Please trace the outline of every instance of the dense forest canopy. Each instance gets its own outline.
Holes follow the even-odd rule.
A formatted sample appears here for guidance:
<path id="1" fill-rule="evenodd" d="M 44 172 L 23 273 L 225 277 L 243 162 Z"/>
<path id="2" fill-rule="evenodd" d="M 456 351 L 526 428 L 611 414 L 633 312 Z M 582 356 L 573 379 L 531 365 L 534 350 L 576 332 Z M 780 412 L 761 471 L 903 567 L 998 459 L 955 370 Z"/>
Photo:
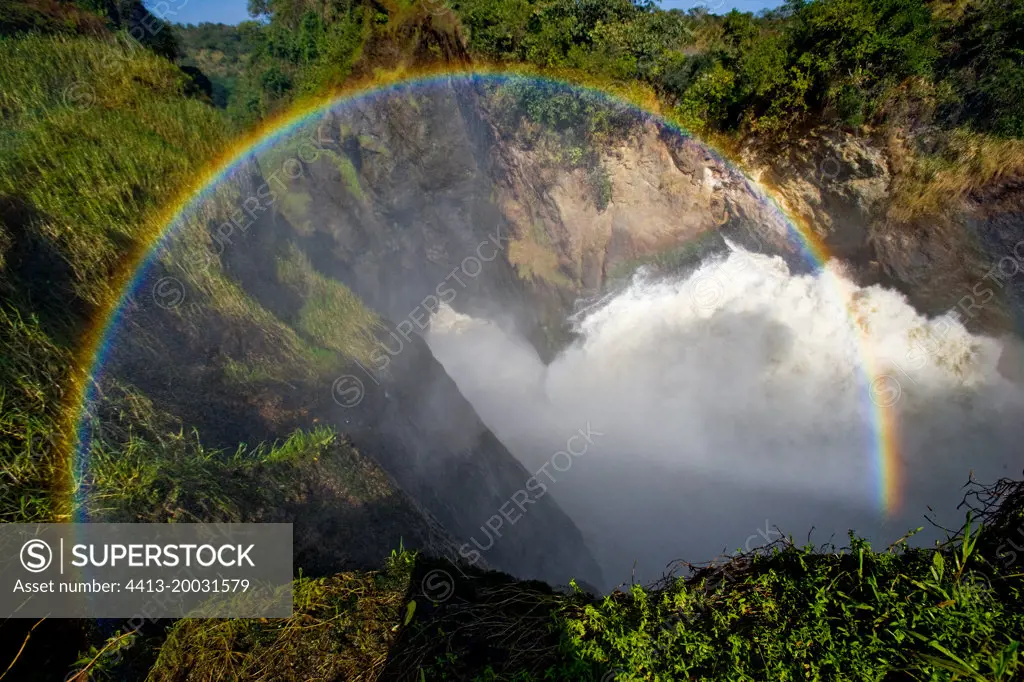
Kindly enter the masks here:
<path id="1" fill-rule="evenodd" d="M 779 138 L 792 128 L 824 120 L 851 126 L 878 123 L 895 111 L 911 109 L 913 115 L 946 127 L 963 126 L 1008 137 L 1024 137 L 1024 3 L 1008 0 L 949 3 L 932 0 L 795 0 L 758 16 L 734 11 L 719 17 L 703 9 L 663 10 L 650 1 L 616 0 L 453 0 L 450 7 L 461 23 L 474 57 L 490 63 L 529 63 L 545 69 L 573 69 L 618 81 L 640 80 L 650 84 L 690 128 Z M 346 76 L 372 25 L 386 23 L 388 14 L 378 3 L 354 1 L 252 0 L 249 11 L 261 20 L 234 27 L 210 25 L 179 27 L 179 40 L 196 64 L 214 78 L 220 78 L 227 96 L 219 98 L 239 123 L 251 123 L 298 94 L 312 92 Z"/>

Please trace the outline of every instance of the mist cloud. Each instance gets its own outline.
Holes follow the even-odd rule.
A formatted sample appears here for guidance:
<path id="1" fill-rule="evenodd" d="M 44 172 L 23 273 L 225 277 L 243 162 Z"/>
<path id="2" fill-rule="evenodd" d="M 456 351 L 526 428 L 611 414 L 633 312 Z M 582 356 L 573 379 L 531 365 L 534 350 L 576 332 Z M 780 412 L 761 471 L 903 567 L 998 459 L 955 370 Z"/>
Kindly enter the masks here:
<path id="1" fill-rule="evenodd" d="M 878 544 L 892 542 L 912 528 L 927 525 L 917 542 L 929 542 L 938 535 L 923 519 L 930 504 L 939 520 L 956 527 L 963 519 L 955 507 L 971 469 L 983 481 L 1018 473 L 1022 463 L 1016 449 L 1024 430 L 1017 417 L 1024 406 L 1024 392 L 997 371 L 1002 348 L 995 339 L 970 335 L 954 318 L 924 319 L 896 292 L 879 287 L 857 288 L 834 265 L 810 275 L 792 275 L 782 260 L 733 248 L 727 256 L 707 261 L 688 276 L 664 281 L 638 274 L 627 288 L 581 314 L 575 322 L 581 339 L 545 367 L 531 345 L 489 321 L 461 315 L 446 306 L 431 321 L 427 343 L 488 426 L 530 472 L 539 470 L 584 422 L 603 435 L 547 488 L 582 530 L 609 582 L 628 582 L 635 563 L 637 580 L 653 580 L 674 558 L 697 562 L 778 538 L 777 527 L 802 543 L 815 526 L 811 541 L 844 544 L 850 527 Z M 896 418 L 902 477 L 898 508 L 883 512 L 875 422 L 880 404 Z"/>

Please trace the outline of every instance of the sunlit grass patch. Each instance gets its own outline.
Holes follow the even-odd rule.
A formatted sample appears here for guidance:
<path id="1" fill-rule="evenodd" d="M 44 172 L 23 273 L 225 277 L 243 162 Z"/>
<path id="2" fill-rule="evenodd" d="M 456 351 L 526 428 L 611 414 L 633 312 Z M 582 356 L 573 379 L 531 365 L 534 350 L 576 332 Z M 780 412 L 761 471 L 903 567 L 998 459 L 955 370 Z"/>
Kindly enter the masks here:
<path id="1" fill-rule="evenodd" d="M 1013 680 L 1024 671 L 1024 662 L 1018 655 L 1024 615 L 1018 606 L 1022 584 L 1020 577 L 993 576 L 993 568 L 973 553 L 973 538 L 945 550 L 911 549 L 877 552 L 852 533 L 850 549 L 840 552 L 784 544 L 696 574 L 693 579 L 668 581 L 652 589 L 635 586 L 628 592 L 611 595 L 599 603 L 575 607 L 567 621 L 573 645 L 585 659 L 622 672 L 613 679 L 626 680 L 666 679 L 773 680 L 889 679 L 893 675 L 911 672 L 911 679 Z M 998 581 L 1014 597 L 1007 601 L 991 584 Z"/>
<path id="2" fill-rule="evenodd" d="M 947 212 L 952 202 L 1002 179 L 1011 179 L 1024 175 L 1024 140 L 1001 139 L 962 129 L 958 129 L 940 135 L 934 149 L 927 152 L 909 150 L 896 156 L 899 173 L 894 181 L 892 201 L 888 213 L 889 219 L 905 223 L 924 216 L 939 216 Z"/>
<path id="3" fill-rule="evenodd" d="M 278 261 L 278 277 L 280 282 L 296 290 L 304 302 L 296 317 L 295 324 L 297 329 L 319 346 L 341 353 L 348 358 L 369 362 L 372 353 L 377 346 L 374 334 L 379 328 L 380 321 L 376 314 L 369 310 L 354 293 L 338 281 L 325 276 L 315 270 L 307 257 L 294 244 Z"/>
<path id="4" fill-rule="evenodd" d="M 434 680 L 602 680 L 870 680 L 911 679 L 1016 680 L 1024 669 L 1019 650 L 1024 615 L 1013 600 L 1021 597 L 1022 578 L 997 571 L 975 552 L 976 528 L 942 549 L 874 549 L 852 534 L 849 549 L 797 547 L 785 541 L 646 586 L 632 585 L 601 598 L 578 589 L 562 593 L 542 584 L 428 557 L 397 554 L 383 573 L 394 572 L 395 561 L 412 565 L 411 578 L 393 583 L 407 592 L 389 596 L 389 609 L 376 612 L 385 622 L 363 620 L 363 597 L 373 606 L 382 595 L 370 588 L 333 615 L 339 623 L 364 622 L 367 641 L 348 635 L 345 648 L 327 647 L 336 664 L 345 664 L 369 649 L 382 653 L 365 678 Z M 245 671 L 262 662 L 256 680 L 283 675 L 296 649 L 323 645 L 317 600 L 297 602 L 294 619 L 215 626 L 229 631 L 244 629 L 248 647 L 233 639 L 208 647 L 198 630 L 215 627 L 190 620 L 179 624 L 161 653 L 162 660 L 185 666 L 200 679 L 221 679 L 218 664 Z M 295 618 L 310 625 L 304 641 L 279 636 Z M 233 660 L 206 658 L 203 651 L 233 652 Z M 376 580 L 380 573 L 338 576 L 344 580 Z M 158 679 L 194 679 L 170 676 L 169 666 L 157 667 Z M 444 593 L 430 594 L 431 580 L 441 581 Z M 329 659 L 313 656 L 316 665 L 326 665 Z"/>
<path id="5" fill-rule="evenodd" d="M 192 183 L 203 161 L 225 146 L 227 128 L 215 109 L 184 96 L 187 77 L 169 62 L 146 51 L 127 47 L 127 43 L 82 38 L 32 36 L 0 39 L 0 110 L 4 118 L 4 132 L 0 139 L 0 195 L 31 207 L 31 215 L 21 228 L 33 231 L 62 254 L 70 267 L 73 294 L 97 305 L 110 295 L 108 276 L 127 252 L 126 245 L 151 238 L 150 218 Z"/>

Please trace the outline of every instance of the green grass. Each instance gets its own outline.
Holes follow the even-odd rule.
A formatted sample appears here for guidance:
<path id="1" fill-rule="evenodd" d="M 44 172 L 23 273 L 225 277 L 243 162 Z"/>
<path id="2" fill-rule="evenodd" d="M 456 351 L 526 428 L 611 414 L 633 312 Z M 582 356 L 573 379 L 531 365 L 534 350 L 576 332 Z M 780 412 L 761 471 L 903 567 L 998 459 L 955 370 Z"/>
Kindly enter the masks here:
<path id="1" fill-rule="evenodd" d="M 297 664 L 306 676 L 338 669 L 372 651 L 376 657 L 358 679 L 485 680 L 943 680 L 1010 681 L 1024 674 L 1020 637 L 1024 630 L 1024 581 L 1019 571 L 1000 570 L 977 550 L 978 529 L 969 527 L 966 533 L 940 549 L 907 549 L 904 544 L 879 552 L 852 534 L 848 549 L 799 547 L 783 542 L 647 586 L 633 585 L 600 599 L 579 590 L 567 595 L 542 584 L 406 553 L 396 553 L 382 573 L 347 574 L 333 583 L 297 581 L 295 591 L 312 590 L 318 599 L 297 603 L 293 618 L 259 622 L 183 621 L 174 626 L 151 680 L 234 679 L 243 672 L 253 679 L 284 679 Z M 432 579 L 443 579 L 453 589 L 439 598 L 424 591 Z M 357 585 L 361 596 L 339 604 Z"/>
<path id="2" fill-rule="evenodd" d="M 195 180 L 195 173 L 204 160 L 226 146 L 225 123 L 217 111 L 198 101 L 185 97 L 186 76 L 169 62 L 144 50 L 129 50 L 124 44 L 87 38 L 31 35 L 23 38 L 0 38 L 0 111 L 4 119 L 4 131 L 0 139 L 0 195 L 28 206 L 32 213 L 20 224 L 60 253 L 70 270 L 69 293 L 91 304 L 102 304 L 111 293 L 109 277 L 131 243 L 149 237 L 147 217 L 170 202 Z M 9 234 L 16 226 L 4 225 Z"/>
<path id="3" fill-rule="evenodd" d="M 91 520 L 111 522 L 150 522 L 212 520 L 235 522 L 244 520 L 256 510 L 281 504 L 284 479 L 295 475 L 295 467 L 320 456 L 333 441 L 333 433 L 319 430 L 290 442 L 282 455 L 266 445 L 242 446 L 232 453 L 204 447 L 197 433 L 186 431 L 174 416 L 160 410 L 145 396 L 131 386 L 115 383 L 107 389 L 102 413 L 93 423 L 97 435 L 88 454 L 88 467 L 79 483 L 80 503 Z M 270 462 L 280 463 L 279 471 L 265 467 Z"/>
<path id="4" fill-rule="evenodd" d="M 362 202 L 366 200 L 366 195 L 362 187 L 357 170 L 351 160 L 346 156 L 334 152 L 330 150 L 326 150 L 328 157 L 335 165 L 341 174 L 343 182 L 350 193 L 360 201 Z"/>
<path id="5" fill-rule="evenodd" d="M 845 553 L 824 553 L 812 547 L 785 546 L 747 559 L 745 565 L 731 567 L 741 574 L 732 580 L 720 570 L 691 581 L 678 580 L 653 591 L 641 588 L 575 609 L 567 622 L 573 643 L 585 661 L 623 671 L 614 679 L 819 680 L 847 679 L 868 680 L 894 679 L 903 672 L 913 679 L 1014 680 L 1024 673 L 1024 662 L 1018 652 L 1024 620 L 1019 604 L 1022 594 L 1022 577 L 993 574 L 989 565 L 975 559 L 968 543 L 944 552 L 925 550 L 872 551 L 866 542 L 851 536 L 851 548 Z"/>
<path id="6" fill-rule="evenodd" d="M 0 492 L 0 522 L 46 521 L 50 516 L 50 489 L 55 471 L 55 465 L 46 454 L 57 443 L 53 425 L 60 417 L 60 382 L 70 359 L 66 351 L 55 344 L 41 328 L 37 318 L 24 315 L 11 305 L 0 305 L 0 343 L 4 350 L 0 355 L 0 371 L 4 380 L 0 383 L 0 461 L 2 465 Z"/>
<path id="7" fill-rule="evenodd" d="M 0 38 L 0 202 L 0 341 L 6 350 L 0 362 L 0 454 L 5 485 L 0 486 L 0 520 L 15 521 L 65 519 L 64 493 L 53 488 L 62 479 L 65 415 L 70 399 L 70 377 L 77 372 L 75 350 L 85 328 L 115 300 L 123 268 L 150 242 L 162 210 L 196 183 L 207 161 L 228 146 L 232 127 L 223 113 L 186 95 L 187 77 L 168 61 L 114 36 L 27 35 Z M 225 382 L 240 391 L 266 381 L 312 382 L 345 364 L 339 352 L 365 356 L 371 347 L 368 332 L 374 319 L 345 287 L 310 272 L 286 286 L 301 285 L 311 298 L 292 327 L 270 313 L 224 272 L 212 246 L 208 225 L 222 223 L 240 197 L 239 188 L 224 182 L 196 215 L 179 228 L 171 248 L 160 254 L 160 267 L 186 285 L 187 303 L 170 311 L 175 334 L 199 339 L 212 324 L 259 330 L 265 351 L 218 359 Z M 154 351 L 166 343 L 167 330 L 139 329 L 131 342 Z"/>
<path id="8" fill-rule="evenodd" d="M 196 432 L 163 433 L 158 436 L 130 434 L 124 442 L 112 443 L 108 440 L 95 444 L 89 455 L 90 467 L 81 484 L 82 502 L 92 520 L 107 522 L 234 522 L 251 521 L 270 510 L 280 508 L 294 492 L 300 470 L 322 462 L 342 475 L 353 462 L 333 431 L 322 427 L 309 432 L 298 432 L 278 447 L 260 444 L 251 447 L 241 446 L 233 453 L 203 447 Z M 368 501 L 375 499 L 375 494 L 365 484 L 357 489 L 344 485 L 353 498 Z"/>
<path id="9" fill-rule="evenodd" d="M 294 245 L 278 259 L 278 278 L 281 283 L 297 292 L 304 302 L 296 317 L 295 328 L 318 346 L 335 351 L 348 358 L 369 362 L 372 352 L 377 346 L 374 335 L 380 324 L 379 318 L 365 307 L 357 296 L 341 283 L 325 276 L 315 270 L 307 257 Z"/>
<path id="10" fill-rule="evenodd" d="M 114 276 L 128 255 L 148 239 L 151 218 L 193 180 L 199 166 L 226 143 L 224 122 L 212 108 L 185 96 L 186 76 L 166 60 L 113 39 L 31 35 L 0 38 L 0 119 L 0 294 L 6 300 L 0 316 L 0 342 L 6 350 L 0 363 L 3 409 L 0 455 L 7 484 L 0 491 L 0 520 L 51 520 L 56 512 L 50 493 L 60 474 L 61 462 L 55 461 L 75 346 L 90 317 L 112 297 Z"/>
<path id="11" fill-rule="evenodd" d="M 108 386 L 101 414 L 94 419 L 95 438 L 88 456 L 89 466 L 78 484 L 82 509 L 93 521 L 120 522 L 212 521 L 237 522 L 258 520 L 310 495 L 302 489 L 305 478 L 328 486 L 333 503 L 370 504 L 386 500 L 395 492 L 386 474 L 359 453 L 332 429 L 322 426 L 293 432 L 288 438 L 276 443 L 241 444 L 234 452 L 204 447 L 197 432 L 186 431 L 175 416 L 163 411 L 146 396 L 130 385 L 114 382 Z"/>

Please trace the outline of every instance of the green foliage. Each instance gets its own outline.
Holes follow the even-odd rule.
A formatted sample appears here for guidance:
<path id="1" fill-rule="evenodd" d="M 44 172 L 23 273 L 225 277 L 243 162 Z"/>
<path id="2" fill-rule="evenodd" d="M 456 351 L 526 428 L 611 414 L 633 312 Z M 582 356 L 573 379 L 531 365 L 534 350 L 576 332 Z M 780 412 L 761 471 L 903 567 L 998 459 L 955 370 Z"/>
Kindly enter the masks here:
<path id="1" fill-rule="evenodd" d="M 5 301 L 0 314 L 0 341 L 6 349 L 0 362 L 0 456 L 8 484 L 0 488 L 0 519 L 48 521 L 63 513 L 64 488 L 52 494 L 67 464 L 54 456 L 66 451 L 74 434 L 66 433 L 72 374 L 79 369 L 72 352 L 93 317 L 119 293 L 117 275 L 127 260 L 150 243 L 160 211 L 194 182 L 206 161 L 227 145 L 231 127 L 221 113 L 188 95 L 188 78 L 170 62 L 126 39 L 28 35 L 0 39 L 0 115 L 5 120 L 0 142 L 0 293 Z M 273 352 L 258 351 L 244 357 L 221 358 L 224 379 L 236 389 L 270 381 L 311 381 L 345 362 L 337 351 L 364 358 L 374 320 L 348 290 L 310 271 L 289 285 L 300 285 L 314 300 L 300 310 L 293 329 L 255 302 L 237 283 L 225 277 L 209 249 L 206 220 L 216 220 L 216 208 L 238 199 L 221 190 L 207 207 L 212 213 L 183 227 L 161 264 L 187 284 L 191 304 L 172 311 L 181 326 L 195 326 L 215 316 L 241 328 L 257 327 Z"/>
<path id="2" fill-rule="evenodd" d="M 874 552 L 864 540 L 851 535 L 849 551 L 825 554 L 812 547 L 777 547 L 691 581 L 678 579 L 653 591 L 634 586 L 628 594 L 613 594 L 601 602 L 577 608 L 567 622 L 573 645 L 587 661 L 624 671 L 616 679 L 816 680 L 849 679 L 879 680 L 906 671 L 916 679 L 947 679 L 950 671 L 966 679 L 1013 680 L 1024 671 L 1024 662 L 1017 653 L 1024 624 L 1024 614 L 1014 601 L 1022 595 L 1020 576 L 990 575 L 991 568 L 973 554 L 970 538 L 953 549 Z"/>
<path id="3" fill-rule="evenodd" d="M 736 79 L 736 74 L 715 60 L 706 70 L 701 70 L 693 79 L 680 98 L 676 113 L 685 126 L 698 130 L 719 121 L 726 127 Z"/>
<path id="4" fill-rule="evenodd" d="M 602 136 L 608 136 L 627 130 L 636 118 L 635 110 L 596 91 L 583 91 L 558 84 L 540 82 L 530 79 L 511 78 L 490 88 L 495 110 L 502 119 L 513 124 L 510 129 L 516 129 L 516 124 L 522 118 L 553 132 L 571 136 L 580 141 Z"/>
<path id="5" fill-rule="evenodd" d="M 721 18 L 702 12 L 666 12 L 650 4 L 610 0 L 583 2 L 556 0 L 459 0 L 454 6 L 468 32 L 471 49 L 488 60 L 512 62 L 527 61 L 548 68 L 571 68 L 619 81 L 644 79 L 668 99 L 668 103 L 684 124 L 693 129 L 758 134 L 779 140 L 795 126 L 829 118 L 854 127 L 884 117 L 885 105 L 901 83 L 916 78 L 935 83 L 946 82 L 953 91 L 959 117 L 946 117 L 941 121 L 953 125 L 966 118 L 975 128 L 1009 136 L 1021 136 L 1024 87 L 1024 11 L 1016 0 L 978 0 L 953 21 L 934 16 L 927 0 L 791 0 L 782 10 L 755 16 L 734 10 Z"/>
<path id="6" fill-rule="evenodd" d="M 203 23 L 198 25 L 176 26 L 175 30 L 179 40 L 183 57 L 180 64 L 196 67 L 208 77 L 212 84 L 212 102 L 220 108 L 226 107 L 231 95 L 237 87 L 238 80 L 248 70 L 252 54 L 259 44 L 252 39 L 259 33 L 260 27 L 253 23 L 237 27 L 223 24 Z"/>
<path id="7" fill-rule="evenodd" d="M 59 35 L 0 38 L 0 114 L 4 121 L 0 142 L 0 296 L 5 300 L 0 316 L 0 341 L 5 349 L 0 366 L 0 397 L 3 407 L 0 459 L 9 485 L 0 486 L 0 518 L 7 521 L 54 520 L 51 492 L 64 464 L 51 458 L 62 446 L 63 410 L 74 362 L 71 352 L 96 306 L 103 305 L 112 294 L 113 276 L 125 257 L 150 239 L 150 219 L 191 181 L 200 165 L 226 143 L 223 121 L 210 107 L 185 96 L 188 78 L 169 62 L 129 41 Z"/>
<path id="8" fill-rule="evenodd" d="M 312 45 L 306 52 L 307 57 L 299 82 L 299 93 L 304 94 L 312 94 L 332 88 L 340 87 L 349 74 L 354 63 L 358 58 L 369 28 L 359 14 L 353 12 L 340 22 L 326 25 L 320 33 L 311 33 L 304 39 Z"/>
<path id="9" fill-rule="evenodd" d="M 186 96 L 187 78 L 173 64 L 124 40 L 34 35 L 0 39 L 0 112 L 5 120 L 0 142 L 0 290 L 5 301 L 0 313 L 0 341 L 5 349 L 0 360 L 0 456 L 7 484 L 0 487 L 0 519 L 11 521 L 48 521 L 63 513 L 64 490 L 53 487 L 64 479 L 65 463 L 54 456 L 67 450 L 66 413 L 75 361 L 71 352 L 90 320 L 116 293 L 114 275 L 129 257 L 150 241 L 158 212 L 194 181 L 204 162 L 227 144 L 227 122 L 215 109 Z M 302 286 L 313 298 L 294 321 L 301 336 L 260 306 L 216 268 L 193 267 L 210 261 L 204 223 L 185 226 L 167 263 L 190 288 L 191 302 L 206 302 L 199 315 L 217 314 L 239 326 L 255 325 L 279 355 L 223 358 L 224 378 L 239 387 L 270 381 L 301 381 L 339 367 L 338 348 L 358 356 L 368 350 L 371 318 L 349 291 L 309 271 L 301 276 Z M 130 444 L 131 455 L 150 453 L 153 439 Z M 186 324 L 200 324 L 188 307 L 175 311 Z M 122 451 L 99 437 L 97 446 Z"/>
<path id="10" fill-rule="evenodd" d="M 696 129 L 759 134 L 779 140 L 793 128 L 824 117 L 855 127 L 884 117 L 885 106 L 901 83 L 913 78 L 951 85 L 960 117 L 977 128 L 1008 136 L 1020 136 L 1024 21 L 1019 3 L 1012 0 L 976 0 L 954 21 L 934 16 L 928 0 L 791 0 L 784 9 L 758 17 L 735 10 L 719 18 L 700 11 L 662 11 L 652 3 L 610 0 L 457 0 L 451 4 L 465 30 L 471 50 L 486 61 L 532 63 L 548 69 L 574 69 L 615 81 L 645 80 L 664 96 L 685 125 Z M 291 0 L 258 7 L 270 17 L 269 26 L 252 25 L 255 60 L 232 97 L 231 110 L 235 118 L 249 124 L 273 111 L 280 101 L 337 84 L 346 76 L 372 29 L 373 11 L 358 5 L 331 6 L 321 11 Z M 551 103 L 553 113 L 563 102 Z"/>
<path id="11" fill-rule="evenodd" d="M 474 0 L 460 0 L 453 5 L 468 33 L 471 48 L 491 61 L 527 61 L 547 67 L 569 67 L 622 79 L 657 76 L 670 50 L 684 48 L 690 41 L 682 14 L 657 11 L 651 3 L 634 3 L 627 0 L 590 0 L 583 2 L 556 0 L 549 2 Z"/>
<path id="12" fill-rule="evenodd" d="M 525 56 L 524 42 L 531 29 L 531 22 L 533 15 L 533 4 L 528 0 L 508 0 L 504 2 L 495 2 L 487 0 L 460 0 L 453 4 L 462 22 L 468 28 L 471 47 L 478 53 L 494 60 L 505 61 L 522 60 Z"/>
<path id="13" fill-rule="evenodd" d="M 946 33 L 946 43 L 948 79 L 958 94 L 958 101 L 955 107 L 960 113 L 952 122 L 965 118 L 975 129 L 1009 137 L 1024 138 L 1024 22 L 1024 5 L 1013 0 L 981 0 L 968 5 L 962 16 L 951 24 Z"/>
<path id="14" fill-rule="evenodd" d="M 757 17 L 736 11 L 719 18 L 700 12 L 661 11 L 653 4 L 624 0 L 457 0 L 452 5 L 467 33 L 471 50 L 488 61 L 527 62 L 551 69 L 569 68 L 623 82 L 643 78 L 664 95 L 685 124 L 696 129 L 758 133 L 779 139 L 794 127 L 824 116 L 855 127 L 879 118 L 890 95 L 903 81 L 912 78 L 951 83 L 960 114 L 951 124 L 967 118 L 975 128 L 1020 137 L 1024 22 L 1020 3 L 1010 0 L 978 0 L 953 21 L 934 17 L 927 0 L 792 0 L 783 10 Z M 348 72 L 368 34 L 370 14 L 350 5 L 318 13 L 297 2 L 266 3 L 270 25 L 248 29 L 259 36 L 252 53 L 258 57 L 233 97 L 231 109 L 237 119 L 250 123 L 272 112 L 277 101 L 337 84 Z"/>
<path id="15" fill-rule="evenodd" d="M 181 621 L 162 650 L 154 679 L 224 679 L 225 671 L 249 670 L 258 661 L 267 666 L 259 679 L 283 677 L 287 665 L 345 665 L 366 650 L 387 651 L 387 659 L 364 669 L 374 679 L 467 680 L 812 680 L 955 679 L 1011 682 L 1024 672 L 1019 633 L 1024 632 L 1024 609 L 1020 608 L 1024 576 L 1000 570 L 979 552 L 979 530 L 968 523 L 958 539 L 938 549 L 891 549 L 877 552 L 853 533 L 845 550 L 778 543 L 699 570 L 689 577 L 670 577 L 650 586 L 633 585 L 602 598 L 586 593 L 574 583 L 566 594 L 542 584 L 400 551 L 392 552 L 384 572 L 339 576 L 334 584 L 364 584 L 359 599 L 350 599 L 323 622 L 323 600 L 296 599 L 296 616 L 261 623 Z M 355 640 L 341 632 L 324 641 L 322 629 L 343 627 L 362 622 L 365 639 Z M 439 602 L 423 592 L 436 581 L 445 581 L 445 599 Z M 211 632 L 245 632 L 244 640 L 205 639 Z M 306 629 L 283 636 L 293 621 L 309 624 Z M 392 576 L 389 595 L 380 590 L 380 576 Z M 309 662 L 296 663 L 295 651 L 308 651 Z M 349 645 L 339 649 L 338 637 L 347 637 Z M 366 608 L 376 615 L 365 621 Z"/>
<path id="16" fill-rule="evenodd" d="M 343 3 L 324 13 L 302 8 L 300 3 L 277 2 L 258 8 L 259 12 L 269 12 L 271 20 L 268 24 L 246 23 L 237 28 L 238 40 L 247 47 L 246 64 L 241 65 L 228 100 L 228 113 L 241 124 L 252 124 L 288 103 L 293 97 L 318 93 L 341 85 L 349 74 L 370 31 L 371 10 L 361 5 Z"/>
<path id="17" fill-rule="evenodd" d="M 842 89 L 853 88 L 859 90 L 870 105 L 885 84 L 893 84 L 911 76 L 929 76 L 934 62 L 938 55 L 937 32 L 928 7 L 920 0 L 830 0 L 809 3 L 800 7 L 795 14 L 796 24 L 793 34 L 794 48 L 797 52 L 796 64 L 807 71 L 813 81 L 812 103 L 833 103 Z"/>
<path id="18" fill-rule="evenodd" d="M 341 283 L 325 276 L 315 270 L 307 257 L 294 245 L 278 260 L 278 275 L 279 281 L 297 292 L 303 302 L 294 322 L 296 329 L 319 347 L 329 349 L 350 358 L 369 363 L 373 350 L 377 347 L 374 334 L 380 324 L 379 318 L 365 307 L 357 296 Z"/>
<path id="19" fill-rule="evenodd" d="M 322 477 L 329 471 L 337 491 L 344 491 L 349 498 L 364 503 L 378 499 L 387 488 L 386 478 L 363 476 L 359 457 L 331 430 L 321 426 L 310 431 L 297 431 L 281 444 L 240 446 L 234 453 L 203 447 L 196 433 L 184 433 L 171 416 L 159 412 L 133 389 L 128 389 L 113 409 L 119 411 L 127 428 L 114 434 L 105 421 L 103 437 L 95 440 L 89 456 L 89 467 L 79 484 L 81 511 L 94 522 L 240 522 L 260 519 L 275 512 L 300 493 L 301 472 L 317 467 Z"/>
<path id="20" fill-rule="evenodd" d="M 790 3 L 791 16 L 781 23 L 733 11 L 722 19 L 722 34 L 704 55 L 679 61 L 667 84 L 679 97 L 683 118 L 701 128 L 710 126 L 722 130 L 744 128 L 777 137 L 802 120 L 808 111 L 832 112 L 849 125 L 859 124 L 876 109 L 886 89 L 912 76 L 927 76 L 938 54 L 936 30 L 923 0 L 818 0 L 808 3 Z"/>

